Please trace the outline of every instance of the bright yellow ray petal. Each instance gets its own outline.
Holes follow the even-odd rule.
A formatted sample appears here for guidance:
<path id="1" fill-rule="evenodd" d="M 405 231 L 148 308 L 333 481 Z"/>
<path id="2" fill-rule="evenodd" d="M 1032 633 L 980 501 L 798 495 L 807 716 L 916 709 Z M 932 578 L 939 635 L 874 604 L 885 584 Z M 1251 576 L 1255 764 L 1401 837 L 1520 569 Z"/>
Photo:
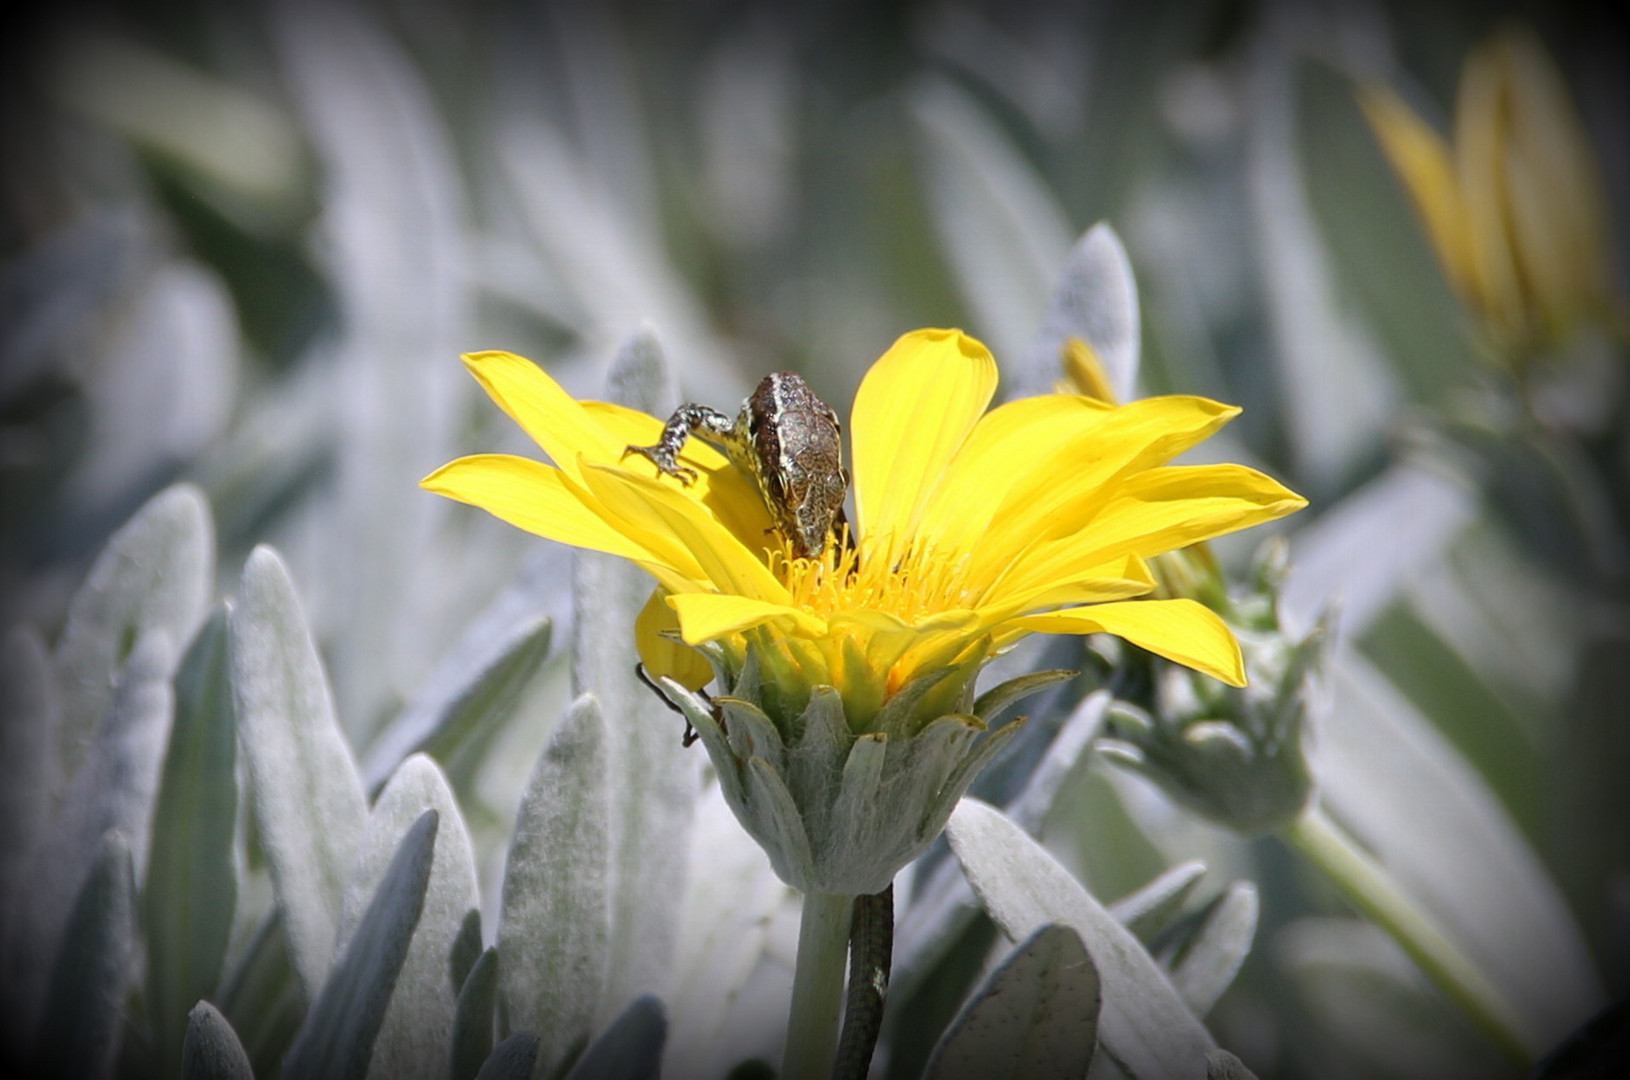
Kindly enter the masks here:
<path id="1" fill-rule="evenodd" d="M 641 663 L 651 675 L 666 675 L 690 690 L 699 690 L 713 679 L 714 671 L 706 657 L 694 648 L 674 640 L 669 634 L 677 634 L 680 628 L 676 613 L 667 602 L 669 594 L 665 589 L 657 588 L 635 620 L 634 632 Z"/>
<path id="2" fill-rule="evenodd" d="M 683 552 L 699 569 L 698 582 L 706 582 L 718 590 L 775 604 L 787 604 L 791 598 L 786 588 L 749 549 L 704 508 L 684 494 L 654 479 L 647 479 L 615 466 L 587 465 L 583 469 L 585 484 L 605 510 L 652 552 L 666 557 L 677 568 L 683 565 L 674 552 Z"/>
<path id="3" fill-rule="evenodd" d="M 564 543 L 639 561 L 651 561 L 653 554 L 607 523 L 570 490 L 562 472 L 548 464 L 512 455 L 484 454 L 458 458 L 433 472 L 419 483 L 423 489 L 484 509 L 502 520 L 534 534 Z"/>
<path id="4" fill-rule="evenodd" d="M 1118 478 L 1154 469 L 1207 438 L 1239 413 L 1239 409 L 1200 397 L 1178 395 L 1141 399 L 1112 411 L 1100 420 L 1052 447 L 1027 449 L 1022 440 L 992 451 L 1001 458 L 986 466 L 993 471 L 1008 470 L 1018 477 L 989 517 L 989 526 L 979 538 L 967 571 L 970 585 L 980 589 L 1009 568 L 1026 552 L 1049 540 L 1076 532 L 1093 513 L 1116 494 Z"/>
<path id="5" fill-rule="evenodd" d="M 684 640 L 691 644 L 699 644 L 769 624 L 784 633 L 817 638 L 825 634 L 828 627 L 824 621 L 799 608 L 738 595 L 693 592 L 674 594 L 667 601 L 677 615 Z"/>
<path id="6" fill-rule="evenodd" d="M 1113 412 L 1109 407 L 1079 395 L 1051 394 L 1019 399 L 999 406 L 980 418 L 948 466 L 946 474 L 926 502 L 918 536 L 941 552 L 952 553 L 970 550 L 1009 490 L 1053 464 L 1047 448 L 1067 445 L 1082 432 L 1094 428 Z"/>
<path id="7" fill-rule="evenodd" d="M 582 404 L 565 392 L 558 383 L 533 362 L 507 352 L 489 351 L 465 354 L 462 361 L 494 401 L 549 455 L 556 465 L 578 480 L 578 456 L 591 463 L 618 461 L 625 447 L 616 443 L 603 426 L 588 415 Z"/>
<path id="8" fill-rule="evenodd" d="M 1101 632 L 1112 633 L 1144 649 L 1240 688 L 1246 685 L 1243 661 L 1237 640 L 1222 619 L 1207 607 L 1188 599 L 1136 600 L 1074 608 L 1015 620 L 1015 624 L 1036 632 L 1079 634 Z"/>
<path id="9" fill-rule="evenodd" d="M 857 392 L 852 415 L 853 474 L 858 530 L 863 542 L 880 557 L 891 560 L 911 539 L 921 513 L 941 475 L 988 404 L 997 384 L 997 367 L 984 345 L 956 330 L 919 330 L 902 336 L 870 369 Z"/>
<path id="10" fill-rule="evenodd" d="M 687 496 L 709 508 L 717 520 L 764 561 L 769 548 L 779 548 L 772 535 L 774 526 L 756 482 L 747 473 L 731 464 L 722 453 L 698 438 L 690 438 L 678 458 L 680 463 L 695 470 L 698 478 L 688 487 L 681 488 Z M 581 403 L 589 416 L 602 426 L 617 445 L 653 446 L 660 437 L 664 422 L 641 412 L 611 403 L 588 401 Z M 630 456 L 621 464 L 638 475 L 655 475 L 655 466 L 641 458 Z M 680 489 L 678 478 L 661 478 L 662 484 Z"/>
<path id="11" fill-rule="evenodd" d="M 1144 558 L 1282 517 L 1305 506 L 1307 501 L 1264 474 L 1244 466 L 1229 465 L 1169 466 L 1135 475 L 1120 485 L 1115 498 L 1099 511 L 1073 523 L 1074 534 L 1031 547 L 1012 563 L 984 599 L 987 603 L 1070 580 L 1077 566 L 1105 562 L 1129 555 Z"/>

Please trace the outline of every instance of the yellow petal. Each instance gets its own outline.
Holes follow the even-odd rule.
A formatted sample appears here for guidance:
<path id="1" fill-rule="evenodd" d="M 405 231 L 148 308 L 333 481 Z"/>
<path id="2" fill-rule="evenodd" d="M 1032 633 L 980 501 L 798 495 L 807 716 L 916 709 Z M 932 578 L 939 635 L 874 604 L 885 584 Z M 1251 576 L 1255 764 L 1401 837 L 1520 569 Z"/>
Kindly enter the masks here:
<path id="1" fill-rule="evenodd" d="M 964 441 L 926 504 L 918 535 L 945 556 L 972 549 L 1009 491 L 1016 486 L 1033 486 L 1038 475 L 1050 474 L 1056 479 L 1057 462 L 1048 449 L 1069 446 L 1076 437 L 1102 423 L 1113 411 L 1102 404 L 1082 396 L 1055 394 L 1023 398 L 1003 404 L 982 416 Z"/>
<path id="2" fill-rule="evenodd" d="M 507 352 L 492 351 L 465 354 L 462 361 L 491 397 L 551 458 L 556 465 L 578 480 L 578 458 L 597 463 L 618 461 L 626 446 L 617 444 L 603 427 L 587 414 L 585 409 L 535 363 Z"/>
<path id="3" fill-rule="evenodd" d="M 606 522 L 571 491 L 560 469 L 533 460 L 510 455 L 484 454 L 459 458 L 438 469 L 420 482 L 423 489 L 484 509 L 500 519 L 531 533 L 564 543 L 643 562 L 652 560 L 652 554 Z"/>
<path id="4" fill-rule="evenodd" d="M 1101 632 L 1111 633 L 1156 654 L 1237 687 L 1247 685 L 1239 644 L 1230 629 L 1216 613 L 1191 599 L 1139 600 L 1094 605 L 1016 619 L 1015 624 L 1035 632 L 1079 634 Z"/>
<path id="5" fill-rule="evenodd" d="M 1427 235 L 1453 288 L 1468 300 L 1476 295 L 1467 219 L 1448 145 L 1390 89 L 1380 84 L 1369 84 L 1359 90 L 1359 102 L 1388 159 L 1403 184 L 1425 226 Z"/>
<path id="6" fill-rule="evenodd" d="M 988 404 L 997 384 L 995 360 L 982 344 L 957 330 L 919 330 L 902 336 L 869 370 L 856 394 L 851 424 L 857 523 L 862 540 L 877 556 L 891 561 L 911 541 L 921 513 L 941 475 Z"/>
<path id="7" fill-rule="evenodd" d="M 1527 340 L 1533 329 L 1527 317 L 1531 310 L 1510 231 L 1510 196 L 1504 162 L 1509 138 L 1509 107 L 1502 90 L 1499 57 L 1485 46 L 1471 52 L 1463 66 L 1456 102 L 1454 148 L 1456 177 L 1466 217 L 1467 264 L 1474 283 L 1473 300 L 1483 314 L 1504 328 L 1503 332 L 1514 340 Z"/>
<path id="8" fill-rule="evenodd" d="M 621 464 L 638 475 L 651 475 L 704 506 L 751 551 L 766 560 L 775 527 L 754 478 L 730 463 L 722 453 L 700 439 L 690 438 L 677 460 L 696 471 L 698 478 L 688 487 L 681 486 L 679 479 L 655 475 L 655 466 L 642 458 L 630 456 Z M 616 445 L 654 446 L 660 437 L 664 422 L 641 412 L 611 403 L 587 401 L 581 403 L 589 416 L 603 427 Z"/>
<path id="9" fill-rule="evenodd" d="M 989 517 L 989 524 L 979 538 L 966 574 L 971 587 L 982 588 L 1007 571 L 1026 553 L 1046 541 L 1078 532 L 1104 504 L 1117 496 L 1119 478 L 1157 467 L 1207 438 L 1241 411 L 1237 408 L 1191 395 L 1144 398 L 1113 410 L 1072 437 L 1062 438 L 1052 447 L 1026 446 L 1023 440 L 992 449 L 993 460 L 986 469 L 1012 472 L 1016 478 Z"/>
<path id="10" fill-rule="evenodd" d="M 693 592 L 671 595 L 667 601 L 676 613 L 684 640 L 691 644 L 699 644 L 768 624 L 785 633 L 816 637 L 826 634 L 827 626 L 824 621 L 799 608 L 738 595 Z"/>
<path id="11" fill-rule="evenodd" d="M 678 490 L 617 467 L 587 465 L 583 468 L 584 482 L 606 514 L 647 549 L 677 568 L 697 567 L 697 588 L 710 588 L 776 604 L 787 604 L 791 598 L 785 587 L 750 550 L 703 507 Z"/>
<path id="12" fill-rule="evenodd" d="M 651 675 L 667 675 L 688 689 L 699 690 L 713 679 L 714 671 L 706 657 L 695 649 L 674 640 L 672 635 L 679 633 L 679 623 L 673 608 L 666 602 L 669 594 L 665 589 L 657 588 L 635 620 L 634 632 L 641 663 Z"/>
<path id="13" fill-rule="evenodd" d="M 1071 580 L 1077 566 L 1098 564 L 1132 555 L 1145 558 L 1278 518 L 1304 507 L 1307 501 L 1264 474 L 1243 466 L 1229 464 L 1201 466 L 1169 466 L 1137 474 L 1117 486 L 1115 497 L 1100 510 L 1073 522 L 1074 534 L 1036 545 L 1018 556 L 990 590 L 986 603 Z"/>

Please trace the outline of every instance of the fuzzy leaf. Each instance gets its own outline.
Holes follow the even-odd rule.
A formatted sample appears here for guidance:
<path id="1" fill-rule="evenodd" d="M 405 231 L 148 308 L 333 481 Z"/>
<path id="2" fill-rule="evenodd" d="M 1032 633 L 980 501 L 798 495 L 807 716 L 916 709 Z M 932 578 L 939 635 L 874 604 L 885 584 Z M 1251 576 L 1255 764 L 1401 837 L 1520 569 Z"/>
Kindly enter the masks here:
<path id="1" fill-rule="evenodd" d="M 15 898 L 28 879 L 25 872 L 29 856 L 47 828 L 53 797 L 59 786 L 59 755 L 55 744 L 60 710 L 56 673 L 44 641 L 31 627 L 15 627 L 7 633 L 0 647 L 0 910 L 10 911 Z"/>
<path id="2" fill-rule="evenodd" d="M 373 1049 L 422 911 L 432 869 L 439 816 L 435 810 L 426 810 L 403 838 L 365 914 L 318 995 L 284 1062 L 283 1075 L 321 1080 L 361 1080 L 367 1073 Z"/>
<path id="3" fill-rule="evenodd" d="M 64 933 L 77 896 L 103 853 L 109 830 L 118 830 L 136 868 L 143 865 L 155 794 L 173 709 L 170 675 L 174 668 L 173 653 L 166 632 L 154 629 L 142 639 L 125 665 L 107 714 L 81 767 L 62 799 L 56 814 L 30 858 L 25 887 L 8 926 L 7 975 L 0 983 L 7 997 L 6 1020 L 18 1030 L 29 1030 L 35 1022 L 47 979 L 59 948 L 71 945 Z"/>
<path id="4" fill-rule="evenodd" d="M 209 1001 L 199 1001 L 189 1013 L 181 1056 L 180 1076 L 185 1080 L 253 1080 L 254 1075 L 247 1053 L 226 1018 Z"/>
<path id="5" fill-rule="evenodd" d="M 263 1074 L 276 1072 L 307 1011 L 307 1002 L 294 969 L 281 911 L 273 905 L 230 964 L 218 998 L 221 1011 L 228 1018 L 253 1063 Z"/>
<path id="6" fill-rule="evenodd" d="M 368 790 L 376 790 L 409 754 L 423 751 L 445 765 L 454 761 L 471 740 L 503 723 L 539 672 L 550 648 L 552 625 L 546 617 L 534 616 L 520 621 L 499 638 L 462 644 L 437 665 L 414 701 L 370 746 L 361 770 Z"/>
<path id="7" fill-rule="evenodd" d="M 660 1000 L 648 995 L 636 999 L 589 1047 L 567 1075 L 567 1080 L 654 1080 L 659 1074 L 668 1025 L 666 1012 Z"/>
<path id="8" fill-rule="evenodd" d="M 988 804 L 965 798 L 953 814 L 947 829 L 952 849 L 987 911 L 1010 939 L 1019 941 L 1044 924 L 1058 922 L 1079 931 L 1104 983 L 1099 1040 L 1108 1055 L 1141 1080 L 1188 1077 L 1197 1079 L 1204 1074 L 1204 1054 L 1216 1045 L 1150 956 L 1133 936 L 1026 833 Z"/>
<path id="9" fill-rule="evenodd" d="M 430 757 L 415 754 L 403 762 L 381 794 L 368 821 L 354 871 L 347 885 L 339 933 L 340 949 L 354 929 L 387 868 L 400 840 L 428 808 L 436 810 L 440 819 L 432 869 L 419 921 L 373 1050 L 368 1075 L 382 1079 L 419 1075 L 433 1062 L 439 1077 L 452 1033 L 459 984 L 453 981 L 452 959 L 469 913 L 480 905 L 473 849 L 464 822 L 446 779 Z"/>
<path id="10" fill-rule="evenodd" d="M 1030 673 L 1007 680 L 979 695 L 973 706 L 972 713 L 987 724 L 991 723 L 997 713 L 1012 703 L 1047 687 L 1074 677 L 1079 672 L 1062 669 L 1055 669 Z"/>
<path id="11" fill-rule="evenodd" d="M 1248 882 L 1235 882 L 1204 911 L 1201 924 L 1168 965 L 1172 982 L 1195 1015 L 1203 1017 L 1232 982 L 1251 950 L 1258 919 L 1259 904 L 1255 886 Z"/>
<path id="12" fill-rule="evenodd" d="M 1076 1078 L 1085 1076 L 1095 1051 L 1101 988 L 1097 971 L 1078 933 L 1069 927 L 1050 924 L 1039 929 L 1015 949 L 978 990 L 943 1035 L 925 1071 L 925 1080 L 973 1080 L 1038 1077 Z"/>
<path id="13" fill-rule="evenodd" d="M 176 485 L 155 496 L 109 539 L 72 601 L 54 654 L 63 692 L 59 744 L 64 779 L 72 779 L 112 699 L 118 676 L 140 639 L 154 631 L 163 633 L 176 651 L 189 641 L 204 615 L 214 580 L 214 535 L 208 507 L 200 491 L 189 485 Z"/>
<path id="14" fill-rule="evenodd" d="M 638 657 L 631 628 L 652 593 L 650 576 L 627 561 L 589 552 L 577 553 L 574 577 L 573 694 L 592 693 L 598 699 L 606 724 L 607 795 L 611 824 L 609 837 L 611 918 L 606 990 L 595 1023 L 607 1023 L 637 996 L 665 989 L 677 947 L 678 913 L 672 899 L 682 894 L 688 869 L 684 858 L 700 789 L 701 755 L 678 753 L 679 721 L 633 674 Z M 673 374 L 654 333 L 647 327 L 634 333 L 616 353 L 607 375 L 606 399 L 660 417 L 680 402 Z M 549 1057 L 546 1037 L 542 1057 Z"/>
<path id="15" fill-rule="evenodd" d="M 451 1064 L 449 1073 L 451 1080 L 473 1080 L 493 1050 L 500 956 L 496 948 L 490 947 L 483 951 L 461 986 L 456 1005 L 451 1040 Z"/>
<path id="16" fill-rule="evenodd" d="M 1171 868 L 1137 891 L 1109 905 L 1109 911 L 1142 941 L 1149 942 L 1174 919 L 1206 871 L 1205 864 L 1198 860 L 1191 860 Z"/>
<path id="17" fill-rule="evenodd" d="M 147 1006 L 155 1047 L 167 1076 L 177 1071 L 194 1003 L 217 992 L 238 898 L 234 848 L 238 802 L 237 749 L 225 612 L 214 615 L 198 634 L 181 665 L 175 683 L 175 714 L 153 816 L 152 843 L 141 904 L 147 945 Z"/>
<path id="18" fill-rule="evenodd" d="M 546 1073 L 587 1045 L 606 987 L 610 916 L 606 725 L 595 697 L 585 694 L 575 701 L 536 764 L 519 809 L 506 864 L 497 936 L 500 963 L 500 1033 L 531 1032 L 539 1036 L 538 1065 Z"/>
<path id="19" fill-rule="evenodd" d="M 118 830 L 110 830 L 102 840 L 85 882 L 68 915 L 63 943 L 52 971 L 35 1053 L 36 1075 L 71 1077 L 109 1076 L 118 1048 L 126 985 L 134 944 L 134 875 L 130 845 Z"/>
<path id="20" fill-rule="evenodd" d="M 241 744 L 248 768 L 253 805 L 296 970 L 309 1003 L 326 979 L 334 953 L 345 888 L 368 816 L 364 792 L 347 742 L 337 723 L 323 668 L 287 569 L 273 550 L 260 546 L 248 558 L 241 582 L 239 600 L 229 619 L 234 690 Z"/>
<path id="21" fill-rule="evenodd" d="M 1128 255 L 1113 227 L 1101 221 L 1086 232 L 1069 252 L 1016 382 L 1015 396 L 1029 396 L 1050 392 L 1060 376 L 1062 352 L 1070 338 L 1085 341 L 1095 353 L 1109 380 L 1117 401 L 1123 403 L 1135 399 L 1140 356 L 1141 332 L 1138 291 Z"/>
<path id="22" fill-rule="evenodd" d="M 539 1047 L 539 1040 L 532 1033 L 520 1032 L 507 1038 L 497 1046 L 481 1065 L 475 1080 L 529 1080 L 533 1075 Z"/>

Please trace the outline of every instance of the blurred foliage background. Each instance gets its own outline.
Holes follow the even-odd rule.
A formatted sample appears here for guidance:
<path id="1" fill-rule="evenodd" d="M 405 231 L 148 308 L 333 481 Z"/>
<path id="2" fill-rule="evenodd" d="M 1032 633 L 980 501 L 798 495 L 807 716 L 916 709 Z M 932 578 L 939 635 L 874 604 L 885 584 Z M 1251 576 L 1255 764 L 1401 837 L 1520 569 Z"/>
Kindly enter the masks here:
<path id="1" fill-rule="evenodd" d="M 1483 352 L 1354 96 L 1359 81 L 1382 81 L 1447 131 L 1463 57 L 1503 19 L 1522 18 L 1542 37 L 1580 108 L 1611 204 L 1606 230 L 1621 284 L 1630 243 L 1630 23 L 1607 5 L 1209 2 L 807 4 L 737 2 L 260 4 L 151 1 L 8 10 L 4 49 L 0 414 L 0 620 L 58 639 L 74 590 L 112 531 L 166 484 L 195 483 L 215 515 L 219 595 L 231 595 L 252 546 L 273 543 L 288 562 L 328 668 L 340 721 L 374 789 L 405 752 L 390 734 L 437 690 L 477 627 L 548 615 L 556 643 L 484 729 L 442 759 L 469 823 L 490 911 L 521 786 L 568 700 L 569 554 L 416 489 L 417 479 L 462 451 L 526 448 L 458 367 L 459 352 L 501 347 L 538 360 L 578 396 L 598 397 L 619 346 L 646 326 L 657 335 L 684 399 L 730 408 L 765 371 L 794 367 L 844 416 L 861 373 L 900 332 L 923 325 L 959 325 L 992 346 L 1010 390 L 1046 390 L 1037 332 L 1073 244 L 1094 222 L 1110 222 L 1126 247 L 1139 289 L 1142 393 L 1195 392 L 1245 407 L 1214 453 L 1263 467 L 1314 502 L 1291 522 L 1283 615 L 1304 633 L 1330 601 L 1339 605 L 1316 770 L 1328 803 L 1487 952 L 1499 953 L 1528 996 L 1595 1006 L 1630 989 L 1630 670 L 1625 343 L 1606 332 L 1578 335 L 1522 388 Z M 1254 950 L 1209 1023 L 1262 1077 L 1484 1075 L 1490 1058 L 1393 952 L 1273 839 L 1243 839 L 1186 816 L 1138 780 L 1083 756 L 1039 828 L 1048 845 L 1103 899 L 1125 895 L 1182 858 L 1204 858 L 1214 887 L 1244 878 L 1261 893 Z M 1220 545 L 1223 562 L 1241 573 L 1261 536 Z M 909 1034 L 894 1038 L 893 1076 L 922 1059 Z M 1559 1005 L 1546 1033 L 1553 1042 L 1587 1014 Z M 960 939 L 975 973 L 992 937 Z M 239 922 L 267 908 L 251 889 Z"/>

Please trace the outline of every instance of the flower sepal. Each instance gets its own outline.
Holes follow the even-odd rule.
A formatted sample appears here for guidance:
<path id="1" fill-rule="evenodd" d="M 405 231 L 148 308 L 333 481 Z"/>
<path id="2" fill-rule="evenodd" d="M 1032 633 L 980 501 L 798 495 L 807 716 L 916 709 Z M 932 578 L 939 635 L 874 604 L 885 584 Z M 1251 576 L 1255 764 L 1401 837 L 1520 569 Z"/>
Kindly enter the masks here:
<path id="1" fill-rule="evenodd" d="M 858 895 L 882 892 L 900 869 L 927 850 L 976 775 L 1020 731 L 1022 718 L 991 731 L 978 714 L 954 710 L 923 721 L 919 709 L 947 681 L 954 681 L 955 669 L 941 669 L 899 689 L 873 717 L 849 716 L 842 696 L 832 686 L 813 686 L 803 710 L 776 723 L 760 696 L 759 665 L 750 658 L 727 693 L 708 700 L 662 675 L 657 680 L 694 727 L 707 750 L 727 801 L 743 827 L 765 850 L 776 873 L 789 885 L 806 893 Z M 971 679 L 964 681 L 963 698 L 970 696 Z"/>

